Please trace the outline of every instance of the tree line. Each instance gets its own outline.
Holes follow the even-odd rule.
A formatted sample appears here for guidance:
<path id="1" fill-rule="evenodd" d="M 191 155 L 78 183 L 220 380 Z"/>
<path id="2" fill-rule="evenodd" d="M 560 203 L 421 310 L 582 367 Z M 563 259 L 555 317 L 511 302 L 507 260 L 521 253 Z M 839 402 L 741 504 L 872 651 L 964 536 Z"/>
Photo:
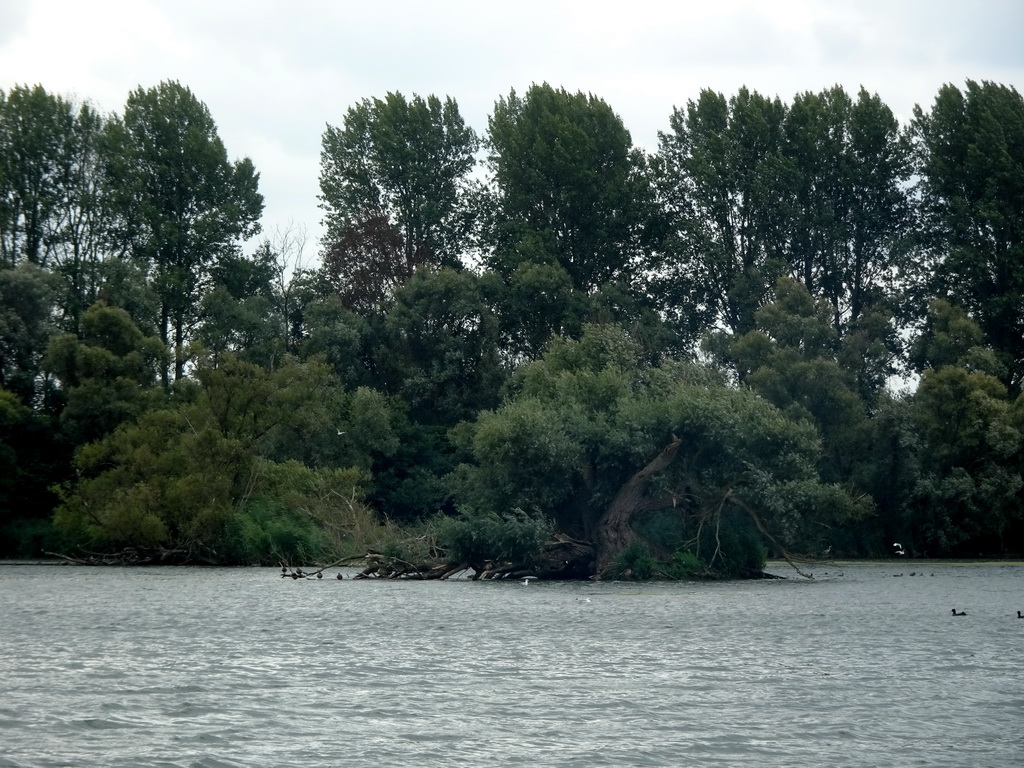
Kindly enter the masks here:
<path id="1" fill-rule="evenodd" d="M 378 551 L 412 559 L 415 551 L 472 563 L 531 559 L 553 531 L 594 545 L 590 573 L 749 573 L 770 553 L 861 556 L 888 553 L 894 540 L 920 556 L 973 556 L 1024 553 L 1022 442 L 1024 434 L 1024 101 L 1012 86 L 969 81 L 944 87 L 903 126 L 877 95 L 834 87 L 782 100 L 742 88 L 730 97 L 707 89 L 671 113 L 656 152 L 640 150 L 611 106 L 596 96 L 541 84 L 498 98 L 483 134 L 466 125 L 454 99 L 393 93 L 357 102 L 323 132 L 319 200 L 326 232 L 316 263 L 307 263 L 301 231 L 262 233 L 259 176 L 250 159 L 230 160 L 209 110 L 187 87 L 171 81 L 130 93 L 122 113 L 109 115 L 36 86 L 0 91 L 0 528 L 3 556 L 148 547 L 221 563 L 279 562 Z"/>

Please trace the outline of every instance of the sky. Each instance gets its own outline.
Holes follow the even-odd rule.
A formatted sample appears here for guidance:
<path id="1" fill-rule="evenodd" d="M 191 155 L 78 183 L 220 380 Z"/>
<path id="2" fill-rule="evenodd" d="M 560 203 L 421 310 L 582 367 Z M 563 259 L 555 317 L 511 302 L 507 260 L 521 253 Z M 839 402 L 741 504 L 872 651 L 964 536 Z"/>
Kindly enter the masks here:
<path id="1" fill-rule="evenodd" d="M 54 93 L 90 101 L 102 111 L 120 113 L 130 91 L 173 79 L 189 87 L 209 108 L 231 158 L 251 157 L 265 198 L 264 235 L 306 232 L 309 256 L 314 256 L 322 230 L 317 199 L 321 140 L 326 125 L 342 126 L 346 109 L 359 101 L 392 92 L 453 97 L 467 123 L 483 135 L 495 100 L 537 82 L 593 94 L 609 103 L 630 131 L 635 144 L 653 152 L 673 110 L 710 88 L 729 96 L 743 86 L 790 102 L 795 94 L 841 85 L 853 95 L 862 87 L 879 96 L 905 124 L 917 103 L 927 110 L 942 84 L 989 80 L 1024 89 L 1024 3 L 1019 0 L 751 0 L 630 0 L 613 4 L 592 0 L 520 0 L 516 2 L 437 0 L 0 0 L 0 89 L 37 84 Z"/>

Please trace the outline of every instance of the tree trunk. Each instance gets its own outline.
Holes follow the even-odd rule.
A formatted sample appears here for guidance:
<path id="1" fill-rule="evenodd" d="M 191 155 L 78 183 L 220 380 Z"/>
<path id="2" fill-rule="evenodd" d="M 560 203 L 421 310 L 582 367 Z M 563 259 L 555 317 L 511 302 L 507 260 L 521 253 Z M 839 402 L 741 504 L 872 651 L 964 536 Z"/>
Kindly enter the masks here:
<path id="1" fill-rule="evenodd" d="M 652 478 L 671 464 L 681 444 L 681 440 L 674 435 L 672 441 L 647 465 L 631 477 L 622 487 L 599 520 L 596 533 L 598 553 L 596 574 L 600 576 L 606 572 L 618 554 L 636 538 L 631 522 L 635 513 L 646 506 L 648 486 Z"/>

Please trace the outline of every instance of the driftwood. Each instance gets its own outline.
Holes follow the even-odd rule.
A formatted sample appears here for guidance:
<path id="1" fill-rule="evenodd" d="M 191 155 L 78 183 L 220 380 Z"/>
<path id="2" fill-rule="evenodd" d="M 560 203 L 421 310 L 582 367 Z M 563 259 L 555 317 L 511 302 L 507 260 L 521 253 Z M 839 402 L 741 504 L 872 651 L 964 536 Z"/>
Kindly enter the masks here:
<path id="1" fill-rule="evenodd" d="M 551 579 L 584 579 L 592 576 L 596 549 L 588 542 L 577 540 L 563 534 L 556 534 L 545 544 L 542 554 L 533 562 L 498 562 L 490 560 L 478 564 L 450 560 L 440 557 L 413 562 L 379 552 L 369 552 L 362 559 L 366 566 L 354 579 L 369 579 L 444 580 L 468 572 L 470 580 L 489 580 L 530 578 Z M 306 572 L 296 576 L 294 571 L 281 575 L 296 578 L 310 577 Z"/>
<path id="2" fill-rule="evenodd" d="M 128 547 L 118 552 L 104 553 L 81 550 L 75 554 L 56 553 L 48 551 L 44 553 L 72 564 L 94 566 L 135 566 L 154 565 L 215 564 L 187 549 L 167 549 L 163 547 L 145 548 Z"/>

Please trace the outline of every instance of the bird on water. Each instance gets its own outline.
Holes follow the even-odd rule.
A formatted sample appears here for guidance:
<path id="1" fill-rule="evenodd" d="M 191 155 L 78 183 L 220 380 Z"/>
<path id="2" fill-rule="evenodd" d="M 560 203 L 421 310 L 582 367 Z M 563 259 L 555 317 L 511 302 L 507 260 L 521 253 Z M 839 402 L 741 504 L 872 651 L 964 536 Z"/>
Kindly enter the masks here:
<path id="1" fill-rule="evenodd" d="M 958 612 L 954 607 L 952 610 L 952 616 L 967 616 L 966 611 L 964 611 Z"/>

